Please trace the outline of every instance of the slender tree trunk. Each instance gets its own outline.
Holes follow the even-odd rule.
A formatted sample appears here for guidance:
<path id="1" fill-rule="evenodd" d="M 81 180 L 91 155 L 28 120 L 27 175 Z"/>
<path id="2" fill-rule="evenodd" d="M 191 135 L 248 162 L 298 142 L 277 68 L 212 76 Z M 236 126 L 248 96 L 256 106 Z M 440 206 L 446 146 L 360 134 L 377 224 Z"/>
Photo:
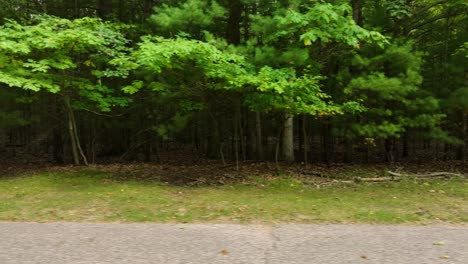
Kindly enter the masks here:
<path id="1" fill-rule="evenodd" d="M 85 153 L 82 148 L 81 145 L 80 139 L 77 128 L 77 123 L 75 117 L 74 112 L 72 109 L 71 115 L 73 119 L 72 123 L 74 127 L 74 129 L 73 129 L 75 137 L 76 145 L 78 149 L 78 151 L 83 161 L 84 165 L 88 166 L 89 164 L 86 156 Z"/>
<path id="2" fill-rule="evenodd" d="M 79 2 L 78 0 L 74 0 L 73 11 L 75 20 L 77 18 L 79 18 L 80 14 L 79 9 L 80 11 L 79 6 Z"/>
<path id="3" fill-rule="evenodd" d="M 322 158 L 325 163 L 330 164 L 331 161 L 333 157 L 332 156 L 334 151 L 333 146 L 333 138 L 331 130 L 330 120 L 328 119 L 323 123 L 322 124 L 322 139 L 323 137 L 322 144 L 322 149 L 323 147 L 322 154 Z"/>
<path id="4" fill-rule="evenodd" d="M 284 118 L 283 128 L 282 147 L 282 158 L 286 161 L 287 161 L 291 162 L 295 160 L 294 153 L 294 135 L 293 116 L 285 113 Z"/>
<path id="5" fill-rule="evenodd" d="M 76 122 L 73 109 L 72 109 L 68 95 L 64 95 L 63 97 L 65 109 L 66 115 L 67 113 L 68 129 L 71 146 L 73 160 L 75 165 L 80 165 L 80 154 L 83 161 L 84 165 L 88 165 L 87 159 L 80 145 L 79 135 L 78 137 Z"/>
<path id="6" fill-rule="evenodd" d="M 362 26 L 362 8 L 363 0 L 352 0 L 351 4 L 353 12 L 353 19 L 356 23 L 357 25 Z"/>
<path id="7" fill-rule="evenodd" d="M 303 142 L 302 146 L 303 148 L 303 152 L 304 164 L 306 168 L 308 165 L 308 151 L 309 149 L 308 142 L 307 125 L 307 117 L 304 113 L 304 115 L 302 115 L 302 136 Z"/>
<path id="8" fill-rule="evenodd" d="M 255 116 L 253 112 L 247 111 L 247 136 L 246 149 L 247 159 L 254 159 L 259 158 L 255 156 L 256 145 L 257 143 L 256 137 L 255 120 Z"/>
<path id="9" fill-rule="evenodd" d="M 96 125 L 96 120 L 95 118 L 91 118 L 90 123 L 89 136 L 88 140 L 89 144 L 88 150 L 88 156 L 90 159 L 90 163 L 93 164 L 95 163 L 96 159 L 96 142 L 97 138 Z"/>
<path id="10" fill-rule="evenodd" d="M 466 159 L 465 152 L 467 140 L 467 113 L 464 111 L 462 111 L 459 116 L 460 120 L 461 126 L 458 133 L 462 141 L 462 144 L 456 147 L 456 159 L 460 160 L 463 162 L 463 166 L 464 168 L 465 157 Z"/>
<path id="11" fill-rule="evenodd" d="M 226 164 L 224 156 L 224 142 L 221 142 L 220 147 L 219 153 L 220 155 L 221 161 L 222 159 L 223 166 L 226 166 Z"/>
<path id="12" fill-rule="evenodd" d="M 467 135 L 468 131 L 468 123 L 467 125 L 468 112 L 466 111 L 464 111 L 462 116 L 463 120 L 462 122 L 463 124 L 463 132 L 462 137 L 463 141 L 461 157 L 462 159 L 462 171 L 465 172 L 466 166 L 466 150 L 468 143 L 468 139 Z"/>
<path id="13" fill-rule="evenodd" d="M 145 16 L 144 19 L 148 18 L 152 13 L 153 11 L 153 6 L 155 6 L 159 4 L 161 2 L 158 0 L 145 0 L 144 5 L 144 12 Z"/>
<path id="14" fill-rule="evenodd" d="M 104 20 L 108 20 L 112 19 L 113 7 L 113 1 L 111 0 L 97 0 L 97 13 L 98 17 Z"/>
<path id="15" fill-rule="evenodd" d="M 392 163 L 394 162 L 393 147 L 392 140 L 387 138 L 386 140 L 385 138 L 385 147 L 386 161 Z"/>
<path id="16" fill-rule="evenodd" d="M 219 125 L 217 120 L 213 113 L 209 112 L 209 113 L 211 120 L 211 130 L 208 132 L 210 136 L 211 141 L 210 139 L 207 143 L 209 145 L 207 146 L 208 150 L 208 157 L 211 158 L 217 158 L 218 156 L 219 148 L 221 140 L 220 141 Z M 207 110 L 211 112 L 211 109 Z"/>
<path id="17" fill-rule="evenodd" d="M 250 10 L 251 6 L 248 4 L 244 4 L 244 8 L 243 6 L 244 12 L 244 20 L 243 24 L 244 32 L 244 42 L 247 42 L 250 38 Z"/>
<path id="18" fill-rule="evenodd" d="M 229 43 L 236 45 L 240 44 L 241 40 L 241 28 L 243 5 L 241 1 L 242 0 L 229 0 L 229 15 L 227 23 L 226 38 Z"/>
<path id="19" fill-rule="evenodd" d="M 79 157 L 78 150 L 75 139 L 75 134 L 74 130 L 73 119 L 71 116 L 71 108 L 68 97 L 64 97 L 65 106 L 65 110 L 67 114 L 67 125 L 71 147 L 73 161 L 75 165 L 80 165 L 80 161 Z"/>
<path id="20" fill-rule="evenodd" d="M 278 129 L 276 140 L 275 155 L 275 169 L 278 174 L 280 168 L 279 167 L 279 163 L 280 147 L 281 137 L 284 132 L 284 126 L 280 126 Z"/>
<path id="21" fill-rule="evenodd" d="M 263 160 L 265 159 L 264 152 L 263 143 L 264 143 L 262 139 L 263 138 L 262 131 L 261 114 L 258 112 L 255 113 L 256 123 L 256 140 L 257 138 L 256 150 L 258 158 L 258 159 Z"/>
<path id="22" fill-rule="evenodd" d="M 352 142 L 349 138 L 345 138 L 345 147 L 344 162 L 346 163 L 350 163 L 352 161 L 353 147 Z"/>
<path id="23" fill-rule="evenodd" d="M 240 117 L 240 113 L 236 108 L 234 115 L 233 123 L 234 133 L 234 150 L 236 166 L 236 169 L 238 172 L 239 168 L 239 129 L 240 127 L 238 126 Z"/>
<path id="24" fill-rule="evenodd" d="M 227 22 L 226 35 L 226 39 L 229 44 L 239 45 L 241 41 L 241 27 L 242 17 L 241 19 L 243 5 L 240 0 L 229 0 L 228 3 L 229 10 L 229 14 Z M 235 106 L 234 121 L 233 126 L 234 130 L 233 145 L 236 164 L 236 170 L 239 170 L 239 130 L 242 138 L 243 136 L 242 129 L 240 125 L 240 102 L 239 105 L 236 101 Z M 245 151 L 242 152 L 245 153 Z"/>
<path id="25" fill-rule="evenodd" d="M 244 132 L 244 128 L 242 120 L 242 107 L 239 99 L 236 103 L 237 118 L 237 122 L 239 134 L 239 138 L 240 150 L 242 154 L 242 160 L 245 161 L 246 159 L 246 148 Z"/>
<path id="26" fill-rule="evenodd" d="M 402 158 L 408 158 L 409 150 L 409 135 L 408 133 L 410 132 L 405 132 L 403 136 L 403 143 Z"/>

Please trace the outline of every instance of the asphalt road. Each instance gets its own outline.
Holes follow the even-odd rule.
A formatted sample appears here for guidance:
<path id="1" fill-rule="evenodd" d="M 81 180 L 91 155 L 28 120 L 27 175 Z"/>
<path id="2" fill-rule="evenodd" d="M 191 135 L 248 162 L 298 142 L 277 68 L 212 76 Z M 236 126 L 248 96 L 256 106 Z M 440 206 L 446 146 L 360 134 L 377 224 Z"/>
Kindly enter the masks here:
<path id="1" fill-rule="evenodd" d="M 266 226 L 211 224 L 97 224 L 62 223 L 41 224 L 35 223 L 0 223 L 0 264 L 83 264 L 158 263 L 198 263 L 203 264 L 218 263 L 275 264 L 298 263 L 310 264 L 314 263 L 325 264 L 351 263 L 404 264 L 455 263 L 468 264 L 468 226 L 457 226 L 345 225 L 288 225 Z"/>

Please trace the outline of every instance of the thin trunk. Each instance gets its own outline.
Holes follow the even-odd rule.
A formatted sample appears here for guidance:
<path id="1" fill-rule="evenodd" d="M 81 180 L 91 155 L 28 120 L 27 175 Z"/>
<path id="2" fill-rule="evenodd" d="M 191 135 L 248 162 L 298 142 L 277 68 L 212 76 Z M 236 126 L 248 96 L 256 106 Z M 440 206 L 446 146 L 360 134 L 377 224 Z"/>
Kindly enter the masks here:
<path id="1" fill-rule="evenodd" d="M 386 140 L 385 138 L 385 149 L 386 161 L 393 164 L 394 160 L 393 151 L 393 147 L 392 140 L 387 138 Z"/>
<path id="2" fill-rule="evenodd" d="M 224 167 L 225 165 L 226 167 L 226 163 L 225 161 L 223 147 L 224 149 L 224 142 L 221 142 L 220 147 L 220 151 L 219 149 L 221 159 Z"/>
<path id="3" fill-rule="evenodd" d="M 74 129 L 73 128 L 76 143 L 77 149 L 78 147 L 78 151 L 83 161 L 84 165 L 88 166 L 89 164 L 86 156 L 81 146 L 80 140 L 77 128 L 75 116 L 73 111 L 72 109 L 71 116 L 73 120 L 72 122 Z"/>
<path id="4" fill-rule="evenodd" d="M 67 115 L 67 125 L 69 136 L 70 142 L 73 161 L 74 165 L 80 165 L 80 160 L 79 156 L 77 143 L 75 134 L 76 134 L 75 128 L 77 127 L 74 124 L 73 110 L 71 106 L 69 97 L 66 94 L 63 98 L 65 111 Z"/>
<path id="5" fill-rule="evenodd" d="M 233 123 L 234 133 L 234 150 L 236 166 L 236 169 L 238 172 L 239 168 L 239 127 L 238 125 L 240 117 L 239 116 L 239 111 L 235 110 Z"/>
<path id="6" fill-rule="evenodd" d="M 239 135 L 240 150 L 242 154 L 242 158 L 245 162 L 246 158 L 246 147 L 244 133 L 244 128 L 242 124 L 242 119 L 241 104 L 239 100 L 236 104 L 237 117 L 237 123 L 238 127 Z"/>
<path id="7" fill-rule="evenodd" d="M 156 158 L 156 162 L 160 163 L 161 162 L 160 149 L 160 140 L 158 136 L 155 136 L 154 143 L 154 153 Z"/>
<path id="8" fill-rule="evenodd" d="M 241 40 L 241 32 L 242 12 L 243 5 L 241 1 L 242 0 L 229 0 L 229 15 L 227 23 L 226 38 L 227 40 L 230 44 L 239 45 Z"/>
<path id="9" fill-rule="evenodd" d="M 403 143 L 402 158 L 408 158 L 409 146 L 409 137 L 408 132 L 405 132 L 403 138 Z"/>
<path id="10" fill-rule="evenodd" d="M 248 4 L 244 4 L 244 8 L 243 6 L 244 12 L 244 20 L 243 24 L 244 32 L 244 42 L 247 42 L 250 38 L 250 7 Z"/>
<path id="11" fill-rule="evenodd" d="M 247 159 L 256 159 L 255 152 L 257 142 L 256 137 L 255 122 L 255 118 L 254 113 L 250 112 L 252 111 L 247 111 L 246 115 L 247 117 L 247 136 L 246 149 L 246 153 Z"/>
<path id="12" fill-rule="evenodd" d="M 330 120 L 328 118 L 322 125 L 322 138 L 323 138 L 322 142 L 322 146 L 323 150 L 322 155 L 323 161 L 329 165 L 333 157 L 333 151 L 334 153 L 333 144 L 333 138 L 331 130 Z"/>
<path id="13" fill-rule="evenodd" d="M 265 159 L 264 154 L 263 144 L 262 135 L 261 115 L 259 112 L 258 112 L 255 113 L 256 123 L 256 140 L 257 138 L 256 150 L 258 158 L 258 159 L 263 160 Z"/>
<path id="14" fill-rule="evenodd" d="M 78 0 L 74 0 L 74 4 L 73 8 L 74 12 L 74 18 L 79 18 L 79 2 Z"/>
<path id="15" fill-rule="evenodd" d="M 145 19 L 151 15 L 153 11 L 153 6 L 157 5 L 160 1 L 150 0 L 145 0 L 144 7 L 144 13 L 146 17 L 143 18 Z"/>
<path id="16" fill-rule="evenodd" d="M 285 113 L 283 127 L 282 148 L 282 158 L 286 161 L 287 161 L 291 162 L 295 160 L 294 153 L 294 137 L 293 130 L 294 132 L 293 121 L 293 116 L 290 115 Z"/>
<path id="17" fill-rule="evenodd" d="M 146 143 L 144 149 L 145 162 L 151 162 L 152 160 L 152 134 L 151 130 L 149 130 L 145 133 L 146 135 L 145 139 Z"/>
<path id="18" fill-rule="evenodd" d="M 210 134 L 210 140 L 206 142 L 208 150 L 208 157 L 211 158 L 217 158 L 219 149 L 220 141 L 219 125 L 217 120 L 213 113 L 212 114 L 211 109 L 207 110 L 209 111 L 208 113 L 211 119 L 211 129 L 208 133 Z"/>
<path id="19" fill-rule="evenodd" d="M 97 0 L 97 13 L 98 17 L 104 20 L 108 20 L 112 19 L 113 7 L 113 1 L 111 0 Z"/>
<path id="20" fill-rule="evenodd" d="M 352 161 L 352 157 L 353 147 L 352 142 L 349 138 L 345 138 L 345 147 L 344 162 L 346 163 L 350 163 Z"/>
<path id="21" fill-rule="evenodd" d="M 280 147 L 281 137 L 284 132 L 284 126 L 280 126 L 278 129 L 278 131 L 276 139 L 275 156 L 275 169 L 278 174 L 280 168 L 279 167 L 279 157 Z"/>
<path id="22" fill-rule="evenodd" d="M 304 164 L 306 168 L 308 165 L 308 152 L 309 148 L 308 143 L 307 124 L 307 117 L 304 113 L 304 115 L 302 115 L 302 126 L 303 148 L 303 152 Z"/>
<path id="23" fill-rule="evenodd" d="M 351 2 L 353 13 L 353 19 L 356 23 L 357 25 L 362 26 L 362 8 L 363 0 L 352 0 L 352 4 Z"/>
<path id="24" fill-rule="evenodd" d="M 96 127 L 96 122 L 95 118 L 92 118 L 91 121 L 90 136 L 89 145 L 89 155 L 88 155 L 91 159 L 91 164 L 94 164 L 96 160 L 96 142 L 97 138 Z"/>
<path id="25" fill-rule="evenodd" d="M 465 172 L 466 160 L 466 148 L 468 144 L 467 132 L 468 128 L 467 120 L 468 116 L 468 112 L 464 111 L 462 115 L 463 120 L 462 121 L 463 126 L 462 131 L 462 137 L 463 143 L 461 147 L 460 145 L 461 150 L 460 157 L 462 160 L 462 172 Z"/>

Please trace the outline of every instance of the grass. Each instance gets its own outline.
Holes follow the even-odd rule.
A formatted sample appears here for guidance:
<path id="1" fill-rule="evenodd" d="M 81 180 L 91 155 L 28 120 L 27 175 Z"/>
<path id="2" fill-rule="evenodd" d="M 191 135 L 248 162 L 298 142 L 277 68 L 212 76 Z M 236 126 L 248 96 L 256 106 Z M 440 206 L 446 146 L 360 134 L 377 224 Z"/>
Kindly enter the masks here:
<path id="1" fill-rule="evenodd" d="M 190 187 L 172 186 L 162 183 L 115 180 L 114 174 L 88 170 L 72 172 L 44 172 L 29 176 L 0 178 L 0 221 L 36 221 L 40 222 L 61 221 L 94 222 L 167 222 L 190 223 L 198 222 L 249 223 L 276 223 L 283 222 L 306 223 L 418 223 L 424 224 L 441 222 L 458 223 L 468 223 L 467 185 L 463 179 L 440 180 L 417 182 L 411 180 L 381 184 L 359 184 L 334 186 L 318 189 L 293 178 L 281 177 L 268 179 L 260 178 L 251 178 L 247 184 L 235 184 L 220 186 Z"/>

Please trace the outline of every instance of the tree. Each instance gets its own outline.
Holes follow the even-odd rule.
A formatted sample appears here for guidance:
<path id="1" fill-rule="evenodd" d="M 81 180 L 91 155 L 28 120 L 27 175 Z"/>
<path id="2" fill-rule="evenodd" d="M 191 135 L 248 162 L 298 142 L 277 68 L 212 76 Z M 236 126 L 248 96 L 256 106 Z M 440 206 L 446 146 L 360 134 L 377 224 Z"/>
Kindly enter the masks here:
<path id="1" fill-rule="evenodd" d="M 32 25 L 22 25 L 13 21 L 9 21 L 0 28 L 0 81 L 8 86 L 37 92 L 41 91 L 60 97 L 65 111 L 73 160 L 76 165 L 80 164 L 80 157 L 84 164 L 88 164 L 86 156 L 81 146 L 74 109 L 93 111 L 109 111 L 115 105 L 125 105 L 128 101 L 124 98 L 114 96 L 114 90 L 106 85 L 106 79 L 117 77 L 121 77 L 121 73 L 109 64 L 110 59 L 121 56 L 126 50 L 125 46 L 127 42 L 114 26 L 96 19 L 88 18 L 70 20 L 44 16 L 38 16 L 33 18 Z"/>

